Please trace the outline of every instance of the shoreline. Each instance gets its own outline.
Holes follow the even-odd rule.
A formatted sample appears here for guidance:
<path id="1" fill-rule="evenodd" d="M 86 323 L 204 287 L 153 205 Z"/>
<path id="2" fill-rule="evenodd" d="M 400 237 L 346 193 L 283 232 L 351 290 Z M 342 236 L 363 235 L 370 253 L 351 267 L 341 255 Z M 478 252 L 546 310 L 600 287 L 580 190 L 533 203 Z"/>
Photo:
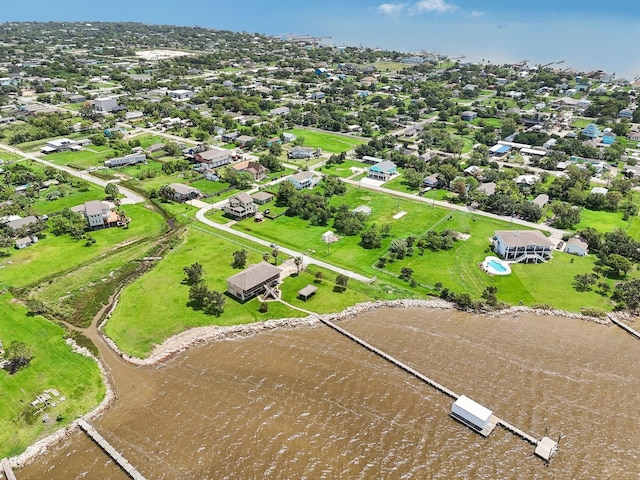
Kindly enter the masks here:
<path id="1" fill-rule="evenodd" d="M 149 357 L 143 358 L 129 356 L 120 350 L 117 346 L 102 330 L 118 303 L 117 295 L 98 327 L 98 332 L 112 350 L 128 363 L 138 366 L 157 366 L 192 348 L 206 343 L 245 338 L 264 332 L 279 329 L 314 328 L 321 325 L 320 317 L 336 322 L 354 318 L 360 315 L 384 308 L 397 309 L 421 309 L 433 312 L 439 310 L 458 310 L 453 303 L 438 299 L 424 300 L 408 299 L 366 302 L 347 307 L 340 312 L 296 318 L 285 318 L 232 326 L 212 326 L 196 327 L 168 338 L 161 344 L 156 346 Z M 513 306 L 508 308 L 491 311 L 459 311 L 463 313 L 493 317 L 530 315 L 552 316 L 591 322 L 604 326 L 613 325 L 609 316 L 617 316 L 612 312 L 605 319 L 559 310 L 536 309 L 524 306 Z M 23 453 L 8 459 L 12 467 L 18 469 L 32 463 L 38 457 L 47 453 L 50 448 L 72 435 L 77 428 L 77 420 L 30 445 Z M 104 380 L 106 390 L 105 397 L 97 407 L 81 417 L 87 420 L 94 420 L 106 412 L 116 398 L 110 374 L 104 364 L 84 347 L 80 347 L 71 339 L 67 340 L 74 352 L 92 358 L 97 362 Z"/>

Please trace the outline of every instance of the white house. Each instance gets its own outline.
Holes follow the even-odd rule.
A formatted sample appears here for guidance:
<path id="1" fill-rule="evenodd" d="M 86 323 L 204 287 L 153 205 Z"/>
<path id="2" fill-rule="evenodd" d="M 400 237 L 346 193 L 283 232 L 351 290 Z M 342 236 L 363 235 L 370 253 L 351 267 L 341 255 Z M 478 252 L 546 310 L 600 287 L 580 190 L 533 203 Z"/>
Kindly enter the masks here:
<path id="1" fill-rule="evenodd" d="M 525 230 L 521 231 L 494 231 L 493 244 L 494 251 L 508 261 L 513 261 L 517 263 L 544 262 L 550 259 L 552 255 L 552 250 L 555 244 L 540 232 L 536 230 Z"/>

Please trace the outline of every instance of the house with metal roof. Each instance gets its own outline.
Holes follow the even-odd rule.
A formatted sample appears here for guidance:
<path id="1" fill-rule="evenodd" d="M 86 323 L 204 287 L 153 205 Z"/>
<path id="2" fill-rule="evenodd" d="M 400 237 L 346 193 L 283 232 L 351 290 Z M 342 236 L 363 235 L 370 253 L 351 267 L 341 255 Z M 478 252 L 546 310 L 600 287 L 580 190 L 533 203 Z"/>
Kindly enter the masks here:
<path id="1" fill-rule="evenodd" d="M 385 160 L 369 167 L 367 176 L 372 179 L 386 181 L 390 180 L 393 176 L 397 174 L 397 166 L 393 161 Z"/>
<path id="2" fill-rule="evenodd" d="M 247 192 L 243 192 L 230 198 L 227 204 L 223 205 L 223 212 L 237 220 L 240 220 L 252 216 L 257 212 L 258 208 L 252 197 Z"/>

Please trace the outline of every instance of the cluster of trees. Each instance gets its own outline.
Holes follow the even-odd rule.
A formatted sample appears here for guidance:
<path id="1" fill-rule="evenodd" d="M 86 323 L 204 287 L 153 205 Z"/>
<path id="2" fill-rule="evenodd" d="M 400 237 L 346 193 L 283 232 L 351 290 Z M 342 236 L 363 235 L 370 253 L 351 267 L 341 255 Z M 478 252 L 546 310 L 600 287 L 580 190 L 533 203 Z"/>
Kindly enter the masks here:
<path id="1" fill-rule="evenodd" d="M 201 310 L 208 315 L 213 315 L 219 317 L 224 311 L 226 299 L 223 293 L 211 289 L 205 284 L 204 279 L 205 272 L 201 264 L 196 262 L 184 268 L 183 270 L 186 276 L 182 282 L 190 286 L 188 299 L 189 299 L 188 305 L 197 310 Z"/>
<path id="2" fill-rule="evenodd" d="M 3 368 L 12 375 L 22 368 L 27 366 L 33 358 L 33 349 L 24 342 L 16 341 L 12 341 L 6 349 L 4 354 L 4 358 L 7 362 Z"/>
<path id="3" fill-rule="evenodd" d="M 74 238 L 78 240 L 82 239 L 85 234 L 85 231 L 87 227 L 87 221 L 84 215 L 66 208 L 58 215 L 53 216 L 50 218 L 51 226 L 51 231 L 58 236 L 66 234 L 70 234 Z"/>
<path id="4" fill-rule="evenodd" d="M 72 132 L 65 120 L 71 115 L 55 112 L 57 113 L 41 113 L 31 116 L 26 120 L 30 128 L 20 128 L 15 130 L 15 133 L 11 134 L 13 130 L 7 129 L 7 135 L 9 135 L 8 142 L 13 145 L 42 139 L 68 135 Z M 0 130 L 0 139 L 5 135 Z"/>
<path id="5" fill-rule="evenodd" d="M 392 263 L 396 260 L 401 260 L 407 257 L 411 257 L 415 253 L 415 249 L 418 249 L 420 255 L 423 255 L 424 251 L 428 249 L 434 252 L 442 250 L 449 250 L 453 248 L 457 237 L 457 232 L 446 229 L 439 232 L 431 230 L 419 237 L 412 235 L 405 238 L 397 238 L 392 240 L 388 248 L 387 254 L 378 260 L 377 266 L 383 268 L 388 263 Z"/>

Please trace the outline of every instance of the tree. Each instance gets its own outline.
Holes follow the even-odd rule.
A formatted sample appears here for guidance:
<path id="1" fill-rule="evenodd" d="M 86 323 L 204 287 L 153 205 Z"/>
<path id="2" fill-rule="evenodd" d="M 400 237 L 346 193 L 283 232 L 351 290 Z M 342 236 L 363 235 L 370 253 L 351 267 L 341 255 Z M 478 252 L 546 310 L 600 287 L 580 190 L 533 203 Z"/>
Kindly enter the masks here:
<path id="1" fill-rule="evenodd" d="M 618 276 L 622 275 L 626 276 L 626 275 L 631 269 L 633 265 L 628 259 L 618 254 L 613 253 L 606 256 L 602 259 L 603 264 L 610 268 Z"/>
<path id="2" fill-rule="evenodd" d="M 331 197 L 335 195 L 344 195 L 346 192 L 346 185 L 338 176 L 334 175 L 325 175 L 321 182 L 321 187 L 323 188 L 325 197 Z"/>
<path id="3" fill-rule="evenodd" d="M 248 256 L 248 253 L 246 249 L 241 249 L 233 252 L 233 260 L 232 267 L 238 269 L 243 269 L 245 268 Z"/>
<path id="4" fill-rule="evenodd" d="M 268 262 L 270 258 L 270 253 L 268 252 L 264 252 L 262 255 L 263 261 Z"/>
<path id="5" fill-rule="evenodd" d="M 188 295 L 189 302 L 194 309 L 201 309 L 205 306 L 207 297 L 209 290 L 207 286 L 202 282 L 192 284 L 189 290 L 189 297 Z"/>
<path id="6" fill-rule="evenodd" d="M 341 292 L 340 293 L 345 291 L 347 287 L 349 279 L 346 275 L 342 274 L 339 274 L 336 278 L 336 287 L 334 287 L 334 291 L 339 292 Z"/>
<path id="7" fill-rule="evenodd" d="M 410 281 L 412 279 L 413 271 L 411 268 L 407 267 L 402 267 L 399 277 L 401 279 L 406 281 Z"/>
<path id="8" fill-rule="evenodd" d="M 202 265 L 196 262 L 182 269 L 187 276 L 184 281 L 185 284 L 190 285 L 195 285 L 203 281 L 204 275 L 204 271 Z"/>
<path id="9" fill-rule="evenodd" d="M 303 265 L 303 257 L 299 256 L 296 256 L 294 259 L 294 263 L 296 267 L 297 271 L 297 274 L 301 273 L 300 272 L 300 270 Z"/>
<path id="10" fill-rule="evenodd" d="M 117 184 L 112 182 L 109 182 L 105 187 L 105 193 L 107 197 L 114 200 L 118 197 L 119 193 L 119 189 Z"/>
<path id="11" fill-rule="evenodd" d="M 158 190 L 158 194 L 161 198 L 166 199 L 173 199 L 175 196 L 175 191 L 170 185 L 166 184 L 161 186 Z"/>
<path id="12" fill-rule="evenodd" d="M 218 317 L 224 312 L 225 302 L 226 304 L 226 299 L 223 293 L 213 290 L 209 290 L 205 297 L 205 303 L 203 307 L 203 310 L 206 314 L 211 315 Z"/>
<path id="13" fill-rule="evenodd" d="M 259 312 L 262 313 L 267 313 L 269 309 L 269 304 L 266 302 L 261 302 L 259 308 Z"/>
<path id="14" fill-rule="evenodd" d="M 95 121 L 98 119 L 98 114 L 95 110 L 93 106 L 86 101 L 79 109 L 78 111 L 82 119 L 86 120 Z"/>
<path id="15" fill-rule="evenodd" d="M 278 189 L 278 197 L 276 203 L 279 206 L 289 206 L 292 199 L 296 197 L 297 191 L 294 185 L 291 181 L 285 180 L 279 184 Z"/>
<path id="16" fill-rule="evenodd" d="M 615 287 L 613 295 L 613 299 L 620 302 L 630 310 L 635 312 L 640 306 L 640 280 L 633 280 L 631 281 L 618 283 Z"/>
<path id="17" fill-rule="evenodd" d="M 321 271 L 317 271 L 315 275 L 315 283 L 319 283 L 321 282 L 323 277 L 323 272 Z"/>
<path id="18" fill-rule="evenodd" d="M 32 349 L 26 343 L 14 340 L 6 349 L 5 354 L 5 358 L 8 362 L 4 367 L 11 375 L 15 374 L 19 369 L 28 365 L 33 357 Z"/>
<path id="19" fill-rule="evenodd" d="M 380 248 L 382 243 L 382 237 L 379 229 L 376 224 L 374 224 L 366 230 L 361 234 L 361 239 L 360 244 L 363 248 L 367 249 L 371 249 Z"/>
<path id="20" fill-rule="evenodd" d="M 273 257 L 274 261 L 274 265 L 277 265 L 277 259 L 279 252 L 278 248 L 273 248 L 271 252 L 271 256 Z"/>
<path id="21" fill-rule="evenodd" d="M 498 290 L 497 291 L 497 287 L 493 286 L 487 286 L 484 290 L 482 294 L 482 298 L 486 300 L 487 304 L 493 306 L 497 305 L 498 300 L 496 295 Z"/>
<path id="22" fill-rule="evenodd" d="M 576 291 L 580 292 L 584 292 L 591 291 L 592 287 L 597 281 L 597 276 L 593 274 L 578 274 L 574 276 L 574 280 L 573 284 Z"/>

